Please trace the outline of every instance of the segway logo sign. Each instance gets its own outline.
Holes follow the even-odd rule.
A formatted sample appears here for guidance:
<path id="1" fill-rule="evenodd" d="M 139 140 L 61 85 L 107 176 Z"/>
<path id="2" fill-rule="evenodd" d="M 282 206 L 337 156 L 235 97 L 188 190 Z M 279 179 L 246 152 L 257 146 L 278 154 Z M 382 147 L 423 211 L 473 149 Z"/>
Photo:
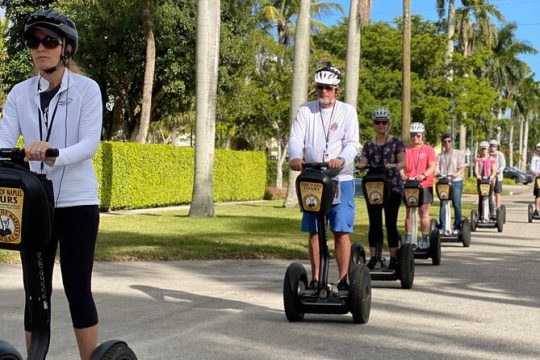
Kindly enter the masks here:
<path id="1" fill-rule="evenodd" d="M 312 212 L 319 212 L 321 203 L 323 188 L 323 184 L 319 183 L 307 182 L 300 182 L 300 190 L 302 201 L 302 209 Z"/>
<path id="2" fill-rule="evenodd" d="M 372 205 L 382 205 L 383 203 L 384 182 L 367 182 L 365 183 L 366 191 L 368 196 L 369 202 Z"/>
<path id="3" fill-rule="evenodd" d="M 21 244 L 21 226 L 23 202 L 24 198 L 24 193 L 21 189 L 0 187 L 0 242 L 12 244 Z"/>

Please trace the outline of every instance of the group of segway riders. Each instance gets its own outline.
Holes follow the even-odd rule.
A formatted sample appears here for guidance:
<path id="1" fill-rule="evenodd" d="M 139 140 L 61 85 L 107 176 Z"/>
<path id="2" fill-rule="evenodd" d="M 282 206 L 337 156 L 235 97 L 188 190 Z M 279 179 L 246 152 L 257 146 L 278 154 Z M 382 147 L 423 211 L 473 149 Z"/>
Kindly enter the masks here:
<path id="1" fill-rule="evenodd" d="M 372 111 L 374 137 L 366 141 L 359 156 L 356 150 L 359 144 L 357 116 L 354 108 L 336 99 L 340 78 L 339 70 L 328 64 L 315 72 L 317 100 L 306 103 L 300 107 L 292 127 L 289 141 L 290 169 L 302 172 L 296 186 L 303 213 L 302 231 L 309 232 L 309 252 L 312 270 L 310 282 L 301 264 L 292 264 L 287 271 L 284 287 L 284 299 L 287 318 L 291 321 L 301 321 L 304 312 L 346 313 L 348 308 L 331 309 L 332 298 L 327 294 L 335 292 L 335 298 L 347 300 L 353 316 L 356 298 L 352 297 L 349 284 L 351 267 L 365 264 L 374 280 L 401 280 L 403 288 L 411 288 L 414 275 L 414 258 L 432 258 L 434 266 L 440 264 L 440 239 L 463 241 L 464 246 L 470 246 L 471 221 L 462 218 L 461 198 L 463 190 L 466 165 L 463 152 L 454 148 L 451 133 L 441 134 L 441 153 L 436 155 L 433 147 L 425 143 L 426 128 L 422 123 L 414 122 L 409 126 L 410 144 L 406 147 L 403 141 L 389 132 L 391 116 L 389 109 L 381 108 Z M 479 156 L 474 159 L 475 176 L 478 180 L 479 202 L 479 216 L 474 225 L 486 224 L 505 209 L 501 200 L 503 171 L 506 165 L 504 156 L 498 149 L 498 141 L 480 142 Z M 351 244 L 349 235 L 353 229 L 355 205 L 353 200 L 354 192 L 353 173 L 367 171 L 363 185 L 369 219 L 369 262 L 360 244 Z M 334 236 L 339 278 L 336 286 L 329 283 L 327 269 L 321 272 L 321 261 L 327 266 L 327 243 L 321 244 L 320 235 L 327 221 Z M 533 216 L 540 218 L 540 142 L 532 161 L 531 170 L 537 178 Z M 328 194 L 316 194 L 312 189 L 326 189 L 324 176 L 334 176 L 335 184 L 331 194 L 332 204 L 324 213 L 319 212 Z M 438 222 L 429 219 L 429 211 L 434 195 L 434 185 L 436 177 L 443 186 L 437 188 L 437 195 L 441 201 Z M 402 202 L 406 204 L 405 237 L 403 242 L 397 227 L 399 209 Z M 390 256 L 388 261 L 382 257 L 383 239 L 383 211 Z M 481 183 L 488 183 L 489 200 L 481 192 Z M 450 213 L 450 201 L 454 210 L 453 222 Z M 320 182 L 313 173 L 322 173 Z M 324 247 L 324 255 L 319 253 L 320 246 Z"/>

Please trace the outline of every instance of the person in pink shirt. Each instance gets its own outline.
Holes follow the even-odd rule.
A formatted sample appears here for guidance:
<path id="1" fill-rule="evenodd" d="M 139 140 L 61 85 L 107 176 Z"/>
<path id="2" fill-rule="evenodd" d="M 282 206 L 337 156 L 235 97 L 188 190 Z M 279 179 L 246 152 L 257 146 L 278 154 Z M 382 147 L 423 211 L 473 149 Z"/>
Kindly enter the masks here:
<path id="1" fill-rule="evenodd" d="M 429 241 L 430 223 L 429 212 L 431 203 L 433 200 L 433 179 L 436 168 L 436 158 L 434 150 L 430 145 L 424 144 L 425 138 L 425 128 L 423 123 L 415 122 L 410 125 L 410 135 L 411 143 L 406 149 L 406 168 L 401 170 L 401 176 L 403 180 L 413 178 L 418 181 L 423 188 L 423 204 L 418 208 L 418 212 L 420 220 L 420 226 L 422 237 L 420 248 L 425 249 L 429 248 Z M 405 223 L 406 237 L 406 242 L 416 246 L 417 239 L 412 239 L 412 208 L 407 208 Z"/>
<path id="2" fill-rule="evenodd" d="M 479 157 L 475 158 L 475 175 L 478 180 L 489 178 L 491 182 L 490 191 L 490 197 L 491 197 L 496 179 L 497 173 L 497 161 L 494 157 L 490 156 L 489 152 L 490 144 L 486 141 L 482 141 L 479 145 L 479 150 L 480 152 Z M 483 219 L 483 208 L 481 205 L 481 198 L 479 194 L 478 208 L 478 212 L 481 216 L 478 218 Z M 493 216 L 494 212 L 494 208 L 493 203 L 490 202 L 490 216 Z"/>

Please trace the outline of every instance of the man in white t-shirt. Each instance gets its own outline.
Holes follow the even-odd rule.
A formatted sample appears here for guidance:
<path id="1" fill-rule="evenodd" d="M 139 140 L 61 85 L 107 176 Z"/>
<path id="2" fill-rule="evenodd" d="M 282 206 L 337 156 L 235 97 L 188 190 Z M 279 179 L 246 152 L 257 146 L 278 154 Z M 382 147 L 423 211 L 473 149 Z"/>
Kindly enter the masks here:
<path id="1" fill-rule="evenodd" d="M 535 177 L 534 195 L 535 197 L 535 213 L 534 211 L 535 216 L 536 216 L 540 215 L 540 189 L 537 188 L 536 183 L 536 177 L 540 177 L 540 142 L 536 144 L 536 148 L 531 160 L 531 163 L 530 170 Z"/>

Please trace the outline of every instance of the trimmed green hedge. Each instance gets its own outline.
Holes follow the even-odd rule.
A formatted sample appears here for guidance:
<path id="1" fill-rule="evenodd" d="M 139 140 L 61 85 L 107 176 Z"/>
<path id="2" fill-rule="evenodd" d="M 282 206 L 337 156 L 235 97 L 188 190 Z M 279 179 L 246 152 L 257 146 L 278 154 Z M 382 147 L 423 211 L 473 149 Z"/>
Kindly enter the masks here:
<path id="1" fill-rule="evenodd" d="M 168 206 L 189 203 L 192 195 L 194 166 L 194 148 L 178 147 L 167 145 L 144 144 L 120 142 L 102 142 L 94 159 L 94 165 L 98 179 L 100 203 L 101 209 L 126 209 Z M 263 199 L 266 179 L 266 158 L 264 152 L 232 151 L 217 149 L 215 153 L 213 175 L 214 175 L 213 190 L 214 202 Z"/>

